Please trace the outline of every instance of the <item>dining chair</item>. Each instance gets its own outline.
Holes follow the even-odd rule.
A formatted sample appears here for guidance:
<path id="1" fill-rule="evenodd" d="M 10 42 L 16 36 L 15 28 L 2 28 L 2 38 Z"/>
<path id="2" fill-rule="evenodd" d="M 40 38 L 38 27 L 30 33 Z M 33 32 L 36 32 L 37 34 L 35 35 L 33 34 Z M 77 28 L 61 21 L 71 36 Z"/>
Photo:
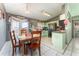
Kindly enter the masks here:
<path id="1" fill-rule="evenodd" d="M 39 51 L 39 56 L 41 56 L 41 49 L 40 51 L 41 45 L 41 31 L 32 31 L 31 34 L 32 32 L 32 37 L 31 44 L 29 46 L 31 53 L 31 57 L 33 53 L 34 48 L 35 49 L 38 49 Z"/>
<path id="2" fill-rule="evenodd" d="M 9 35 L 10 33 L 10 35 L 12 46 L 12 50 L 13 48 L 12 52 L 12 56 L 14 56 L 15 51 L 16 53 L 16 48 L 19 47 L 19 52 L 21 47 L 22 46 L 19 40 L 19 42 L 16 41 L 15 32 L 16 31 L 10 31 Z"/>
<path id="3" fill-rule="evenodd" d="M 26 34 L 27 33 L 27 29 L 23 28 L 20 30 L 21 35 Z"/>

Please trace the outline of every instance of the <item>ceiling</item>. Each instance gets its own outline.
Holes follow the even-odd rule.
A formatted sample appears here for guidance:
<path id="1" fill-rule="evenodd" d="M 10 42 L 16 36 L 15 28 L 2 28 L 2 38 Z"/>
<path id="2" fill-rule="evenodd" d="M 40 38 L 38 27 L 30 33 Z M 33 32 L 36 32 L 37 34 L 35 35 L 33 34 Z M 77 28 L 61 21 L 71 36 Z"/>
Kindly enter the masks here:
<path id="1" fill-rule="evenodd" d="M 43 21 L 50 19 L 59 15 L 60 13 L 61 15 L 62 7 L 64 4 L 60 3 L 29 3 L 28 6 L 29 11 L 30 9 L 30 13 L 28 15 L 26 12 L 26 8 L 27 10 L 26 5 L 28 4 L 23 3 L 5 3 L 4 6 L 5 8 L 7 13 L 10 13 L 15 15 L 19 15 L 31 18 L 36 19 L 43 20 L 41 21 L 45 20 Z M 43 10 L 50 14 L 52 16 L 47 16 L 43 15 L 41 11 Z"/>

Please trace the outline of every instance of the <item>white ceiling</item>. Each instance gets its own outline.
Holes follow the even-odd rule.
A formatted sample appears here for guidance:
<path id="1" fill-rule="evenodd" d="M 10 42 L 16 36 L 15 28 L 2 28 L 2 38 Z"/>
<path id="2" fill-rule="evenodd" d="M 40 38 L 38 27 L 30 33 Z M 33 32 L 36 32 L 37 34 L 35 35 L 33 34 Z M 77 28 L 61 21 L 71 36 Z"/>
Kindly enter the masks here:
<path id="1" fill-rule="evenodd" d="M 6 11 L 6 12 L 17 15 L 25 16 L 31 18 L 42 20 L 47 20 L 52 18 L 60 14 L 61 14 L 62 9 L 62 5 L 64 4 L 60 3 L 30 3 L 28 4 L 29 8 L 29 10 L 32 12 L 30 14 L 26 14 L 26 4 L 24 3 L 6 3 L 4 4 Z M 52 15 L 50 16 L 49 17 L 42 14 L 41 11 L 44 10 L 50 14 Z"/>

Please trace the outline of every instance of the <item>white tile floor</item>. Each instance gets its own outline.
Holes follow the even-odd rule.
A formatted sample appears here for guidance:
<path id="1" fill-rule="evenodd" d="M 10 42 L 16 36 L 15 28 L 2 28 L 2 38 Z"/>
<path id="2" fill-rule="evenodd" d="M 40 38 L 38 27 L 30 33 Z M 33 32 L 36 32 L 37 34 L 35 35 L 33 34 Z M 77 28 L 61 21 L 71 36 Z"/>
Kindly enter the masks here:
<path id="1" fill-rule="evenodd" d="M 42 37 L 41 48 L 41 55 L 44 56 L 72 56 L 70 55 L 75 56 L 79 56 L 79 38 L 76 38 L 75 41 L 72 40 L 71 42 L 64 53 L 61 53 L 54 49 L 51 41 L 51 38 L 44 37 L 43 39 Z M 8 43 L 7 41 L 0 52 L 0 56 L 11 56 L 12 51 L 11 47 L 12 49 L 11 44 L 11 42 L 9 40 Z M 20 53 L 18 52 L 18 48 L 17 51 L 15 55 L 18 56 L 20 56 Z M 34 52 L 34 56 L 38 56 L 38 52 L 36 52 L 38 51 Z M 28 55 L 25 56 L 30 56 L 30 54 L 29 52 Z M 72 43 L 74 42 L 74 44 Z"/>

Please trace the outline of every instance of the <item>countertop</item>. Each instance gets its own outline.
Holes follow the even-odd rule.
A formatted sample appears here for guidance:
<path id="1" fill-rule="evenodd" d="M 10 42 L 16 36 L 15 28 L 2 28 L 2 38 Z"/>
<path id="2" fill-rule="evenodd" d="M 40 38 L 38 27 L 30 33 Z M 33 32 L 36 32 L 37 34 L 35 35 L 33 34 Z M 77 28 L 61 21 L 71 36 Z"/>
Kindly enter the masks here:
<path id="1" fill-rule="evenodd" d="M 52 31 L 55 33 L 65 33 L 65 31 Z"/>

